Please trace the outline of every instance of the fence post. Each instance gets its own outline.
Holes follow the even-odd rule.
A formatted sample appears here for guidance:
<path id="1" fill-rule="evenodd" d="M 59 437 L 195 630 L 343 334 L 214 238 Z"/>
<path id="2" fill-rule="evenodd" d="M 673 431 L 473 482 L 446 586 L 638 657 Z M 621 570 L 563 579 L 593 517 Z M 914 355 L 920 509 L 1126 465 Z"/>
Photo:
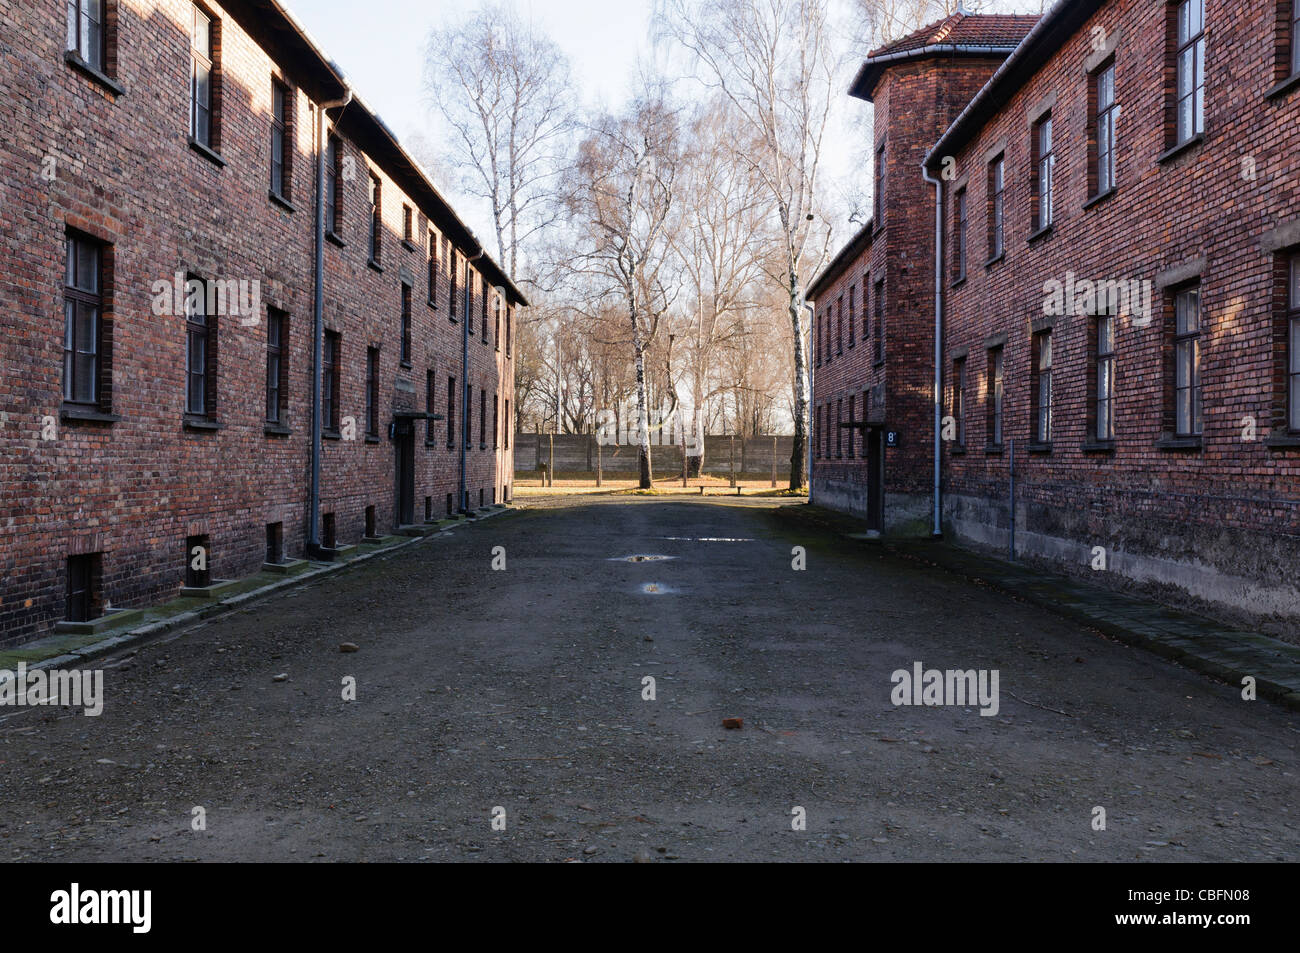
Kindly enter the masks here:
<path id="1" fill-rule="evenodd" d="M 771 486 L 774 489 L 777 485 L 777 437 L 774 435 L 772 439 Z"/>
<path id="2" fill-rule="evenodd" d="M 735 439 L 734 434 L 730 436 L 730 486 L 734 488 L 736 485 L 735 458 Z"/>

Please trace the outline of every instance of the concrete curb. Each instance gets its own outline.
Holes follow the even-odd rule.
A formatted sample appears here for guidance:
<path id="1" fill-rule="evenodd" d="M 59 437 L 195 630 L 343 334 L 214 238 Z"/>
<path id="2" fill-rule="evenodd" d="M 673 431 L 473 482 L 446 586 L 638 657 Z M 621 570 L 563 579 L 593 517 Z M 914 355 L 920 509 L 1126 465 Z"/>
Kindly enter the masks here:
<path id="1" fill-rule="evenodd" d="M 340 573 L 377 557 L 387 555 L 438 538 L 442 532 L 458 526 L 468 527 L 482 521 L 518 511 L 504 504 L 495 504 L 439 528 L 428 535 L 396 538 L 387 544 L 336 563 L 310 563 L 311 568 L 249 591 L 213 600 L 210 604 L 166 618 L 131 627 L 113 631 L 100 641 L 27 664 L 27 670 L 62 668 L 79 665 L 130 645 L 142 645 L 164 634 L 188 628 L 247 604 L 263 600 L 279 592 L 323 577 Z M 9 651 L 23 650 L 25 645 L 10 646 Z"/>

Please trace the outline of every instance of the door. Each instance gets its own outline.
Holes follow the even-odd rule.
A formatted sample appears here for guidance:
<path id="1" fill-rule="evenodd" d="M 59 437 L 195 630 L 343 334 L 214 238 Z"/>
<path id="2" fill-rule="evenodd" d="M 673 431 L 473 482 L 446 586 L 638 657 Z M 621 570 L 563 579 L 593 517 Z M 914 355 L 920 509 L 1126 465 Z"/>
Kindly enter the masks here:
<path id="1" fill-rule="evenodd" d="M 412 525 L 415 521 L 415 471 L 414 428 L 410 420 L 402 420 L 395 425 L 395 443 L 397 490 L 396 511 L 398 525 Z"/>
<path id="2" fill-rule="evenodd" d="M 867 471 L 868 475 L 867 486 L 867 521 L 869 530 L 883 531 L 884 485 L 884 430 L 879 427 L 870 427 L 867 432 Z"/>

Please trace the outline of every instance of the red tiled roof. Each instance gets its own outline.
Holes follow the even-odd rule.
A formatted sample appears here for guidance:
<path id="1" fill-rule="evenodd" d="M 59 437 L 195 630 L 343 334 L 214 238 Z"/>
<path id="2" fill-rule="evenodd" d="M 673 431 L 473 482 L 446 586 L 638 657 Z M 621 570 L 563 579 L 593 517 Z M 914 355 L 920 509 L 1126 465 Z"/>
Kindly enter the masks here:
<path id="1" fill-rule="evenodd" d="M 978 47 L 986 46 L 1005 47 L 1015 46 L 1025 37 L 1039 19 L 1039 15 L 970 14 L 958 12 L 872 51 L 867 59 L 881 56 L 920 49 L 930 45 L 941 44 Z"/>

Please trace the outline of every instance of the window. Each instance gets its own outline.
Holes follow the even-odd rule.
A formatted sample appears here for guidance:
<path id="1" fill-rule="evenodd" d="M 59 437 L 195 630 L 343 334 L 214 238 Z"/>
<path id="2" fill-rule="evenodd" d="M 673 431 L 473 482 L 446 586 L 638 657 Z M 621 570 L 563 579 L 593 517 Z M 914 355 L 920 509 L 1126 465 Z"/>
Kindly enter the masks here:
<path id="1" fill-rule="evenodd" d="M 371 175 L 369 185 L 369 262 L 376 265 L 380 264 L 381 244 L 382 207 L 381 181 L 377 176 Z"/>
<path id="2" fill-rule="evenodd" d="M 454 445 L 455 425 L 456 377 L 449 377 L 447 385 L 447 408 L 446 413 L 447 432 L 446 449 L 453 449 Z"/>
<path id="3" fill-rule="evenodd" d="M 409 284 L 401 283 L 401 334 L 400 359 L 403 366 L 407 367 L 411 366 L 412 334 L 412 289 Z"/>
<path id="4" fill-rule="evenodd" d="M 378 393 L 379 367 L 379 348 L 372 346 L 367 348 L 366 395 L 366 434 L 368 438 L 378 438 L 379 432 L 379 397 Z"/>
<path id="5" fill-rule="evenodd" d="M 1033 194 L 1035 231 L 1041 231 L 1053 225 L 1054 174 L 1055 158 L 1053 151 L 1053 134 L 1052 117 L 1048 115 L 1035 124 L 1033 143 L 1034 165 L 1034 185 Z"/>
<path id="6" fill-rule="evenodd" d="M 215 415 L 216 391 L 215 387 L 216 353 L 215 316 L 207 313 L 206 291 L 207 283 L 191 276 L 187 281 L 186 307 L 187 327 L 187 383 L 186 414 L 192 418 L 212 419 Z"/>
<path id="7" fill-rule="evenodd" d="M 953 368 L 952 398 L 951 411 L 956 425 L 955 442 L 955 447 L 960 449 L 965 447 L 965 415 L 966 357 L 954 359 Z"/>
<path id="8" fill-rule="evenodd" d="M 855 457 L 855 441 L 856 427 L 850 425 L 847 429 L 847 440 L 848 444 L 847 457 L 851 459 Z M 856 394 L 851 394 L 848 399 L 848 416 L 845 422 L 851 425 L 855 423 Z"/>
<path id="9" fill-rule="evenodd" d="M 435 433 L 433 416 L 436 409 L 436 376 L 434 370 L 430 369 L 426 371 L 426 412 L 428 416 L 427 422 L 426 445 L 433 445 L 435 438 Z"/>
<path id="10" fill-rule="evenodd" d="M 473 321 L 473 295 L 474 273 L 466 260 L 464 290 L 464 315 L 466 323 L 466 333 L 471 336 L 474 334 Z"/>
<path id="11" fill-rule="evenodd" d="M 884 213 L 884 195 L 886 180 L 885 160 L 886 142 L 883 138 L 877 150 L 874 172 L 875 176 L 874 191 L 874 209 L 875 229 L 883 227 Z"/>
<path id="12" fill-rule="evenodd" d="M 326 330 L 323 341 L 321 423 L 322 430 L 334 435 L 338 434 L 340 422 L 340 392 L 341 336 L 339 332 Z"/>
<path id="13" fill-rule="evenodd" d="M 986 399 L 987 400 L 988 442 L 990 448 L 1001 448 L 1003 441 L 1003 398 L 1004 392 L 1003 369 L 1004 353 L 1003 348 L 999 346 L 988 351 L 988 370 L 987 375 L 988 383 Z"/>
<path id="14" fill-rule="evenodd" d="M 493 338 L 495 350 L 500 351 L 501 345 L 502 296 L 499 292 L 494 294 L 494 329 Z"/>
<path id="15" fill-rule="evenodd" d="M 884 279 L 876 281 L 874 292 L 874 302 L 875 312 L 873 332 L 874 336 L 874 344 L 875 364 L 881 364 L 885 361 L 884 312 Z"/>
<path id="16" fill-rule="evenodd" d="M 486 449 L 486 389 L 480 389 L 480 414 L 479 441 L 480 449 Z"/>
<path id="17" fill-rule="evenodd" d="M 219 145 L 218 115 L 214 107 L 220 77 L 216 54 L 217 44 L 213 41 L 218 22 L 196 5 L 193 9 L 191 37 L 191 112 L 190 135 L 194 142 L 209 149 L 216 150 Z"/>
<path id="18" fill-rule="evenodd" d="M 66 238 L 65 286 L 64 298 L 65 319 L 63 400 L 68 403 L 101 406 L 102 339 L 101 318 L 103 312 L 103 249 L 99 244 L 82 237 L 70 235 Z"/>
<path id="19" fill-rule="evenodd" d="M 266 378 L 266 423 L 284 425 L 287 407 L 287 396 L 282 383 L 287 379 L 288 331 L 287 315 L 271 307 L 268 311 L 267 328 Z"/>
<path id="20" fill-rule="evenodd" d="M 1033 443 L 1045 446 L 1052 442 L 1052 339 L 1051 330 L 1040 332 L 1034 336 L 1032 344 L 1033 349 L 1032 384 L 1031 396 L 1033 401 L 1032 415 L 1033 425 Z"/>
<path id="21" fill-rule="evenodd" d="M 812 435 L 815 457 L 820 458 L 822 454 L 821 438 L 822 426 L 821 416 L 822 410 L 820 406 L 815 406 L 813 416 L 813 433 Z"/>
<path id="22" fill-rule="evenodd" d="M 990 231 L 989 238 L 989 260 L 995 260 L 1004 254 L 1004 206 L 1005 184 L 1005 157 L 1000 155 L 990 163 L 988 192 L 989 196 L 989 207 L 988 218 Z"/>
<path id="23" fill-rule="evenodd" d="M 292 94 L 284 83 L 276 79 L 272 79 L 271 144 L 270 192 L 288 201 L 290 195 L 290 178 L 292 143 Z"/>
<path id="24" fill-rule="evenodd" d="M 488 334 L 489 330 L 488 325 L 489 303 L 490 289 L 485 276 L 480 276 L 479 282 L 481 305 L 481 339 L 484 344 L 488 343 L 489 339 Z"/>
<path id="25" fill-rule="evenodd" d="M 407 243 L 413 242 L 413 209 L 408 205 L 403 205 L 403 240 Z"/>
<path id="26" fill-rule="evenodd" d="M 1113 61 L 1094 74 L 1092 96 L 1095 142 L 1090 144 L 1092 149 L 1090 176 L 1091 194 L 1098 197 L 1110 191 L 1116 186 L 1116 121 L 1119 111 L 1115 101 L 1114 81 L 1115 77 L 1115 66 Z"/>
<path id="27" fill-rule="evenodd" d="M 511 443 L 511 432 L 513 423 L 510 412 L 510 403 L 508 399 L 504 403 L 504 415 L 503 419 L 504 429 L 504 449 L 509 451 Z"/>
<path id="28" fill-rule="evenodd" d="M 960 282 L 966 278 L 967 234 L 967 191 L 964 187 L 956 191 L 954 217 L 955 221 L 953 246 L 954 254 L 954 282 Z"/>
<path id="29" fill-rule="evenodd" d="M 1290 40 L 1290 71 L 1292 75 L 1300 74 L 1300 0 L 1291 0 L 1291 21 L 1289 34 Z"/>
<path id="30" fill-rule="evenodd" d="M 429 305 L 436 309 L 437 282 L 439 262 L 438 255 L 438 240 L 436 234 L 431 231 L 428 236 L 427 289 Z"/>
<path id="31" fill-rule="evenodd" d="M 843 353 L 843 299 L 842 295 L 837 304 L 836 310 L 837 314 L 836 329 L 836 350 L 835 352 L 837 356 Z"/>
<path id="32" fill-rule="evenodd" d="M 1175 433 L 1176 437 L 1199 436 L 1202 432 L 1202 420 L 1200 362 L 1200 334 L 1201 324 L 1199 288 L 1193 287 L 1178 292 L 1175 297 L 1174 362 L 1174 387 Z"/>
<path id="33" fill-rule="evenodd" d="M 100 611 L 99 589 L 101 582 L 101 553 L 68 556 L 67 561 L 67 585 L 66 620 L 74 622 L 86 622 L 96 617 Z"/>
<path id="34" fill-rule="evenodd" d="M 105 5 L 110 0 L 67 0 L 67 49 L 78 55 L 85 64 L 98 71 L 106 73 L 108 28 L 106 24 Z"/>
<path id="35" fill-rule="evenodd" d="M 848 345 L 851 350 L 855 346 L 856 334 L 855 328 L 857 319 L 856 298 L 856 293 L 857 289 L 856 285 L 852 285 L 849 290 L 848 301 L 848 305 L 849 315 L 848 320 L 849 336 Z"/>
<path id="36" fill-rule="evenodd" d="M 814 347 L 816 359 L 816 366 L 821 366 L 823 362 L 822 356 L 825 345 L 825 341 L 824 324 L 826 320 L 826 315 L 824 311 L 818 317 L 817 321 L 816 336 L 814 343 Z"/>
<path id="37" fill-rule="evenodd" d="M 506 334 L 506 354 L 509 358 L 511 354 L 512 328 L 513 306 L 507 304 L 505 308 Z"/>
<path id="38" fill-rule="evenodd" d="M 1292 256 L 1289 263 L 1289 287 L 1288 315 L 1289 337 L 1288 356 L 1289 410 L 1288 414 L 1289 428 L 1292 432 L 1300 432 L 1300 252 Z"/>
<path id="39" fill-rule="evenodd" d="M 462 437 L 464 449 L 472 449 L 472 405 L 473 387 L 467 380 L 464 387 L 463 404 L 463 430 Z"/>
<path id="40" fill-rule="evenodd" d="M 1204 0 L 1185 0 L 1177 4 L 1177 43 L 1175 67 L 1176 123 L 1175 145 L 1180 145 L 1204 132 L 1205 58 L 1205 43 Z"/>
<path id="41" fill-rule="evenodd" d="M 493 413 L 492 417 L 493 425 L 493 440 L 492 445 L 494 450 L 499 448 L 500 444 L 500 435 L 499 396 L 494 393 L 493 400 Z"/>
<path id="42" fill-rule="evenodd" d="M 447 258 L 449 266 L 449 301 L 448 312 L 449 320 L 454 322 L 458 320 L 456 306 L 460 270 L 459 253 L 453 248 L 449 248 Z"/>
<path id="43" fill-rule="evenodd" d="M 342 151 L 339 139 L 331 134 L 327 141 L 327 152 L 325 166 L 326 181 L 324 190 L 325 208 L 324 213 L 325 227 L 329 233 L 337 236 L 341 231 L 342 202 L 341 198 L 342 182 Z"/>
<path id="44" fill-rule="evenodd" d="M 1103 313 L 1095 318 L 1094 329 L 1095 339 L 1093 348 L 1094 352 L 1093 389 L 1094 406 L 1093 410 L 1094 426 L 1092 436 L 1098 442 L 1114 441 L 1115 433 L 1114 404 L 1115 384 L 1115 361 L 1114 338 L 1115 316 Z"/>

